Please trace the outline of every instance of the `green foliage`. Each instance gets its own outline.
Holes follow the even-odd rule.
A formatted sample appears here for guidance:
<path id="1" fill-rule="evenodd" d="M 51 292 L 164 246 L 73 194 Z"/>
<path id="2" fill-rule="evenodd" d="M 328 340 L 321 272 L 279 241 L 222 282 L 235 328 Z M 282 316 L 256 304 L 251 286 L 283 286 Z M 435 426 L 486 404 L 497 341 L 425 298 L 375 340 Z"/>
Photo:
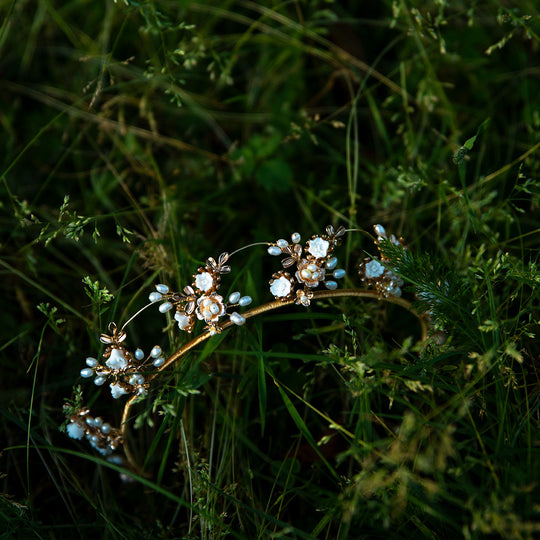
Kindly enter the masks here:
<path id="1" fill-rule="evenodd" d="M 0 461 L 0 537 L 201 538 L 533 538 L 539 535 L 539 332 L 540 84 L 535 76 L 540 45 L 540 13 L 536 2 L 422 0 L 257 2 L 133 0 L 99 2 L 24 0 L 0 3 L 1 102 L 0 205 L 2 296 L 0 359 L 3 381 L 0 411 L 3 451 Z M 140 471 L 107 460 L 57 429 L 83 403 L 119 427 L 122 402 L 77 377 L 87 357 L 102 354 L 98 339 L 112 319 L 121 325 L 142 306 L 153 284 L 164 281 L 180 291 L 207 257 L 299 231 L 306 239 L 329 223 L 368 231 L 375 222 L 406 240 L 407 250 L 381 241 L 386 264 L 404 279 L 403 294 L 432 324 L 428 342 L 421 345 L 418 318 L 400 307 L 383 301 L 340 299 L 271 313 L 210 339 L 153 382 L 148 396 L 137 399 L 128 435 Z M 275 269 L 260 246 L 233 256 L 230 290 L 243 289 L 259 304 L 269 300 L 268 279 Z M 186 340 L 151 307 L 128 326 L 127 346 L 175 352 Z M 351 232 L 338 251 L 348 275 L 345 287 L 363 287 L 354 266 L 375 249 L 368 236 Z"/>

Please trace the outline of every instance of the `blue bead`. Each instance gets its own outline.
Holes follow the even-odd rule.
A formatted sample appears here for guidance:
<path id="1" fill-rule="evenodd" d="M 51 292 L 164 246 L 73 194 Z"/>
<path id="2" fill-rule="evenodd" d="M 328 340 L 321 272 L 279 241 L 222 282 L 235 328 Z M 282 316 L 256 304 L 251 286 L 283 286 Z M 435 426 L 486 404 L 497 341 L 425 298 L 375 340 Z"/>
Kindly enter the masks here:
<path id="1" fill-rule="evenodd" d="M 336 266 L 338 261 L 337 257 L 331 257 L 326 263 L 326 268 L 330 270 L 334 269 Z"/>
<path id="2" fill-rule="evenodd" d="M 164 313 L 172 309 L 173 306 L 172 305 L 170 302 L 166 302 L 162 304 L 158 308 L 161 313 Z"/>
<path id="3" fill-rule="evenodd" d="M 337 288 L 337 282 L 331 280 L 329 281 L 325 281 L 325 285 L 327 289 L 332 290 L 338 289 Z"/>
<path id="4" fill-rule="evenodd" d="M 155 287 L 158 292 L 163 294 L 167 294 L 169 292 L 169 288 L 167 285 L 163 284 L 157 284 Z"/>
<path id="5" fill-rule="evenodd" d="M 98 360 L 92 357 L 88 357 L 86 360 L 86 365 L 90 367 L 91 368 L 96 367 L 98 364 Z"/>
<path id="6" fill-rule="evenodd" d="M 240 292 L 236 292 L 238 291 L 234 292 L 229 296 L 229 302 L 232 304 L 236 304 L 239 300 L 241 296 Z"/>
<path id="7" fill-rule="evenodd" d="M 343 269 L 338 269 L 334 271 L 333 275 L 336 279 L 340 279 L 344 277 L 346 275 L 346 271 Z"/>
<path id="8" fill-rule="evenodd" d="M 248 305 L 251 304 L 252 300 L 253 299 L 249 296 L 245 296 L 241 298 L 240 299 L 238 303 L 240 307 L 241 306 L 243 307 Z"/>
<path id="9" fill-rule="evenodd" d="M 243 325 L 245 322 L 245 318 L 236 312 L 233 312 L 230 316 L 230 318 L 231 322 L 239 326 Z"/>
<path id="10" fill-rule="evenodd" d="M 144 353 L 142 349 L 138 348 L 135 351 L 134 355 L 137 360 L 139 361 L 143 359 L 144 357 Z"/>
<path id="11" fill-rule="evenodd" d="M 80 371 L 80 375 L 84 378 L 91 378 L 94 374 L 93 370 L 90 368 L 85 368 Z"/>

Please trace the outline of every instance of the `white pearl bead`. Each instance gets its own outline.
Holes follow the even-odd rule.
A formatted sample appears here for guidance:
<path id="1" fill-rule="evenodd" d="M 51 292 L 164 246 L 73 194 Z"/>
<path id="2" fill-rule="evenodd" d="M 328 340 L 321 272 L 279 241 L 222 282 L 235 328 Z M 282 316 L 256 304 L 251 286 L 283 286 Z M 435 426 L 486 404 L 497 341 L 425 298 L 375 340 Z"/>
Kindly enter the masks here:
<path id="1" fill-rule="evenodd" d="M 169 288 L 167 285 L 163 284 L 157 284 L 155 287 L 158 292 L 163 294 L 167 294 L 169 292 Z"/>
<path id="2" fill-rule="evenodd" d="M 336 266 L 338 261 L 337 257 L 331 257 L 326 263 L 326 268 L 330 270 L 334 269 Z"/>
<path id="3" fill-rule="evenodd" d="M 109 434 L 111 432 L 112 428 L 110 424 L 106 423 L 101 427 L 101 432 L 105 434 Z"/>
<path id="4" fill-rule="evenodd" d="M 81 377 L 85 378 L 89 378 L 93 376 L 94 372 L 91 368 L 85 368 L 80 371 L 80 373 Z"/>
<path id="5" fill-rule="evenodd" d="M 162 295 L 158 292 L 154 292 L 156 291 L 149 293 L 149 300 L 150 302 L 154 302 L 158 301 L 162 299 Z"/>
<path id="6" fill-rule="evenodd" d="M 301 238 L 301 235 L 297 232 L 296 232 L 292 234 L 291 237 L 292 242 L 296 244 L 300 242 Z"/>
<path id="7" fill-rule="evenodd" d="M 287 247 L 289 244 L 287 240 L 283 239 L 278 239 L 276 243 L 279 248 Z"/>
<path id="8" fill-rule="evenodd" d="M 87 425 L 91 427 L 93 427 L 95 425 L 94 422 L 94 418 L 92 417 L 87 417 L 86 420 Z"/>
<path id="9" fill-rule="evenodd" d="M 301 272 L 301 276 L 305 279 L 311 279 L 312 275 L 312 274 L 308 267 L 304 268 L 303 268 Z"/>
<path id="10" fill-rule="evenodd" d="M 272 255 L 273 256 L 277 256 L 281 254 L 282 252 L 280 247 L 276 246 L 270 246 L 267 250 L 268 254 Z"/>
<path id="11" fill-rule="evenodd" d="M 161 356 L 162 352 L 161 347 L 157 345 L 153 347 L 150 354 L 152 358 L 156 358 L 160 356 Z"/>
<path id="12" fill-rule="evenodd" d="M 86 357 L 86 365 L 92 368 L 97 366 L 98 364 L 98 360 L 92 357 L 88 357 L 87 359 Z"/>
<path id="13" fill-rule="evenodd" d="M 135 351 L 134 355 L 136 359 L 136 360 L 141 361 L 144 357 L 144 353 L 142 349 L 138 348 Z"/>
<path id="14" fill-rule="evenodd" d="M 153 364 L 155 367 L 159 367 L 163 365 L 165 361 L 166 360 L 162 357 L 158 358 L 153 362 Z"/>
<path id="15" fill-rule="evenodd" d="M 99 376 L 94 379 L 94 384 L 98 386 L 99 386 L 103 385 L 106 381 L 106 378 L 102 376 Z"/>
<path id="16" fill-rule="evenodd" d="M 244 324 L 245 322 L 245 318 L 236 312 L 233 312 L 230 316 L 230 318 L 231 322 L 239 326 Z"/>
<path id="17" fill-rule="evenodd" d="M 103 425 L 103 421 L 102 418 L 98 417 L 97 416 L 94 420 L 94 426 L 97 427 L 101 427 Z"/>
<path id="18" fill-rule="evenodd" d="M 233 292 L 229 297 L 229 303 L 234 304 L 236 304 L 237 303 L 241 296 L 240 292 L 236 291 L 237 292 Z"/>
<path id="19" fill-rule="evenodd" d="M 329 280 L 331 281 L 326 281 L 325 284 L 326 288 L 330 290 L 336 290 L 338 285 L 337 282 L 333 281 Z"/>
<path id="20" fill-rule="evenodd" d="M 158 308 L 161 313 L 164 313 L 168 311 L 173 307 L 171 303 L 170 302 L 166 302 L 162 304 Z"/>
<path id="21" fill-rule="evenodd" d="M 346 271 L 343 269 L 336 269 L 333 274 L 334 278 L 339 279 L 343 278 L 346 275 Z"/>
<path id="22" fill-rule="evenodd" d="M 385 229 L 382 225 L 378 224 L 374 225 L 374 230 L 376 234 L 380 237 L 386 237 L 386 233 Z"/>
<path id="23" fill-rule="evenodd" d="M 252 303 L 252 298 L 249 296 L 245 296 L 241 298 L 240 297 L 239 303 L 238 301 L 239 306 L 244 307 Z"/>
<path id="24" fill-rule="evenodd" d="M 220 310 L 220 306 L 215 303 L 212 303 L 209 307 L 209 311 L 214 315 L 215 315 L 219 314 Z"/>

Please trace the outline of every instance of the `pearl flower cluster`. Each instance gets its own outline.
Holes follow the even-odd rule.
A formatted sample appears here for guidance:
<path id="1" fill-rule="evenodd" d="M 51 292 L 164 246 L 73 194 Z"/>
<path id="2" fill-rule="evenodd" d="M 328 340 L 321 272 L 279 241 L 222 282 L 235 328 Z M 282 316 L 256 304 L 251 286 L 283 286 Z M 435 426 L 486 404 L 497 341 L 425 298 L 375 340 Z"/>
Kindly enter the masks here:
<path id="1" fill-rule="evenodd" d="M 284 239 L 279 239 L 268 248 L 268 254 L 275 256 L 287 255 L 281 262 L 283 267 L 288 268 L 296 265 L 296 271 L 293 276 L 289 272 L 282 270 L 273 274 L 270 283 L 270 291 L 276 300 L 286 302 L 294 299 L 296 304 L 300 305 L 309 306 L 313 295 L 312 289 L 318 287 L 320 283 L 324 283 L 325 287 L 330 290 L 335 290 L 339 284 L 334 280 L 343 278 L 346 274 L 345 270 L 336 268 L 338 260 L 333 254 L 334 247 L 338 245 L 346 231 L 344 227 L 339 227 L 336 232 L 332 226 L 327 226 L 325 235 L 314 235 L 306 243 L 304 247 L 300 246 L 301 237 L 299 233 L 292 233 L 291 238 L 291 243 Z M 331 276 L 335 279 L 326 279 Z"/>
<path id="2" fill-rule="evenodd" d="M 374 242 L 378 247 L 380 254 L 380 259 L 374 258 L 367 258 L 360 265 L 359 270 L 362 280 L 367 283 L 369 287 L 374 287 L 378 293 L 386 298 L 390 296 L 401 297 L 402 293 L 401 287 L 405 284 L 402 279 L 389 268 L 381 263 L 387 261 L 380 249 L 379 242 L 384 240 L 388 240 L 395 245 L 405 247 L 402 238 L 398 239 L 393 234 L 388 237 L 387 233 L 382 225 L 377 224 L 373 227 L 378 239 Z"/>
<path id="3" fill-rule="evenodd" d="M 102 334 L 100 338 L 101 342 L 107 345 L 103 355 L 105 362 L 101 364 L 96 358 L 90 357 L 86 358 L 87 367 L 81 370 L 80 375 L 84 378 L 94 378 L 94 385 L 101 386 L 108 380 L 112 380 L 109 384 L 112 396 L 116 399 L 123 395 L 133 394 L 138 395 L 144 395 L 147 391 L 148 383 L 141 371 L 145 370 L 147 362 L 143 362 L 145 355 L 141 349 L 137 349 L 132 355 L 122 344 L 126 337 L 126 333 L 118 329 L 115 323 L 110 323 L 108 327 L 109 334 Z M 158 367 L 165 362 L 159 346 L 155 346 L 152 350 L 148 360 L 153 360 L 154 367 Z"/>
<path id="4" fill-rule="evenodd" d="M 211 257 L 207 259 L 206 267 L 199 267 L 193 277 L 192 285 L 184 287 L 183 293 L 170 292 L 169 287 L 164 284 L 156 284 L 156 291 L 150 293 L 149 298 L 150 302 L 161 302 L 158 309 L 161 313 L 165 313 L 175 308 L 174 318 L 177 322 L 180 329 L 191 333 L 197 320 L 202 320 L 206 324 L 205 329 L 209 331 L 211 335 L 221 332 L 220 319 L 227 315 L 232 323 L 239 326 L 245 324 L 245 318 L 237 312 L 227 313 L 228 309 L 235 306 L 244 307 L 249 305 L 252 301 L 251 296 L 242 296 L 240 292 L 234 292 L 229 295 L 228 301 L 224 301 L 223 296 L 217 294 L 221 281 L 221 275 L 231 272 L 231 267 L 226 264 L 229 258 L 229 253 L 222 253 L 217 262 Z"/>
<path id="5" fill-rule="evenodd" d="M 95 449 L 103 455 L 109 455 L 121 445 L 122 441 L 121 431 L 112 427 L 106 423 L 99 417 L 94 418 L 89 413 L 89 409 L 85 407 L 71 412 L 66 429 L 68 436 L 74 439 L 81 439 L 85 437 Z"/>

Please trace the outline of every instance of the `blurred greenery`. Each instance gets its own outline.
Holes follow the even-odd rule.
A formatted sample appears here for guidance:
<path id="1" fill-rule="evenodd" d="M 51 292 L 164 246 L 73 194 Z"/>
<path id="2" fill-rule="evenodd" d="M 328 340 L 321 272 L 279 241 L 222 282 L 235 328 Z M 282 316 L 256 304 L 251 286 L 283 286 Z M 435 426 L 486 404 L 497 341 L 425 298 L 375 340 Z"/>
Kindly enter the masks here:
<path id="1" fill-rule="evenodd" d="M 269 1 L 109 0 L 0 0 L 0 165 L 1 377 L 0 538 L 310 538 L 534 538 L 540 532 L 539 387 L 538 359 L 540 191 L 540 10 L 534 1 L 386 0 L 371 2 L 320 0 Z M 125 322 L 144 302 L 154 283 L 163 282 L 180 291 L 205 258 L 255 242 L 272 241 L 298 231 L 307 239 L 330 224 L 369 231 L 376 222 L 406 239 L 409 250 L 383 246 L 391 264 L 405 281 L 404 296 L 429 313 L 435 330 L 427 346 L 419 346 L 418 320 L 401 308 L 386 303 L 344 299 L 272 313 L 206 342 L 163 377 L 137 409 L 130 440 L 142 471 L 108 460 L 61 432 L 64 399 L 72 396 L 86 357 L 100 354 L 99 336 L 110 321 Z M 224 288 L 236 286 L 260 304 L 270 299 L 267 282 L 274 270 L 261 247 L 235 254 Z M 128 345 L 175 351 L 187 339 L 150 309 L 129 327 Z M 347 287 L 363 287 L 354 266 L 376 250 L 366 234 L 349 234 L 337 255 L 348 270 Z M 90 383 L 81 384 L 86 403 L 117 426 L 122 405 Z"/>

